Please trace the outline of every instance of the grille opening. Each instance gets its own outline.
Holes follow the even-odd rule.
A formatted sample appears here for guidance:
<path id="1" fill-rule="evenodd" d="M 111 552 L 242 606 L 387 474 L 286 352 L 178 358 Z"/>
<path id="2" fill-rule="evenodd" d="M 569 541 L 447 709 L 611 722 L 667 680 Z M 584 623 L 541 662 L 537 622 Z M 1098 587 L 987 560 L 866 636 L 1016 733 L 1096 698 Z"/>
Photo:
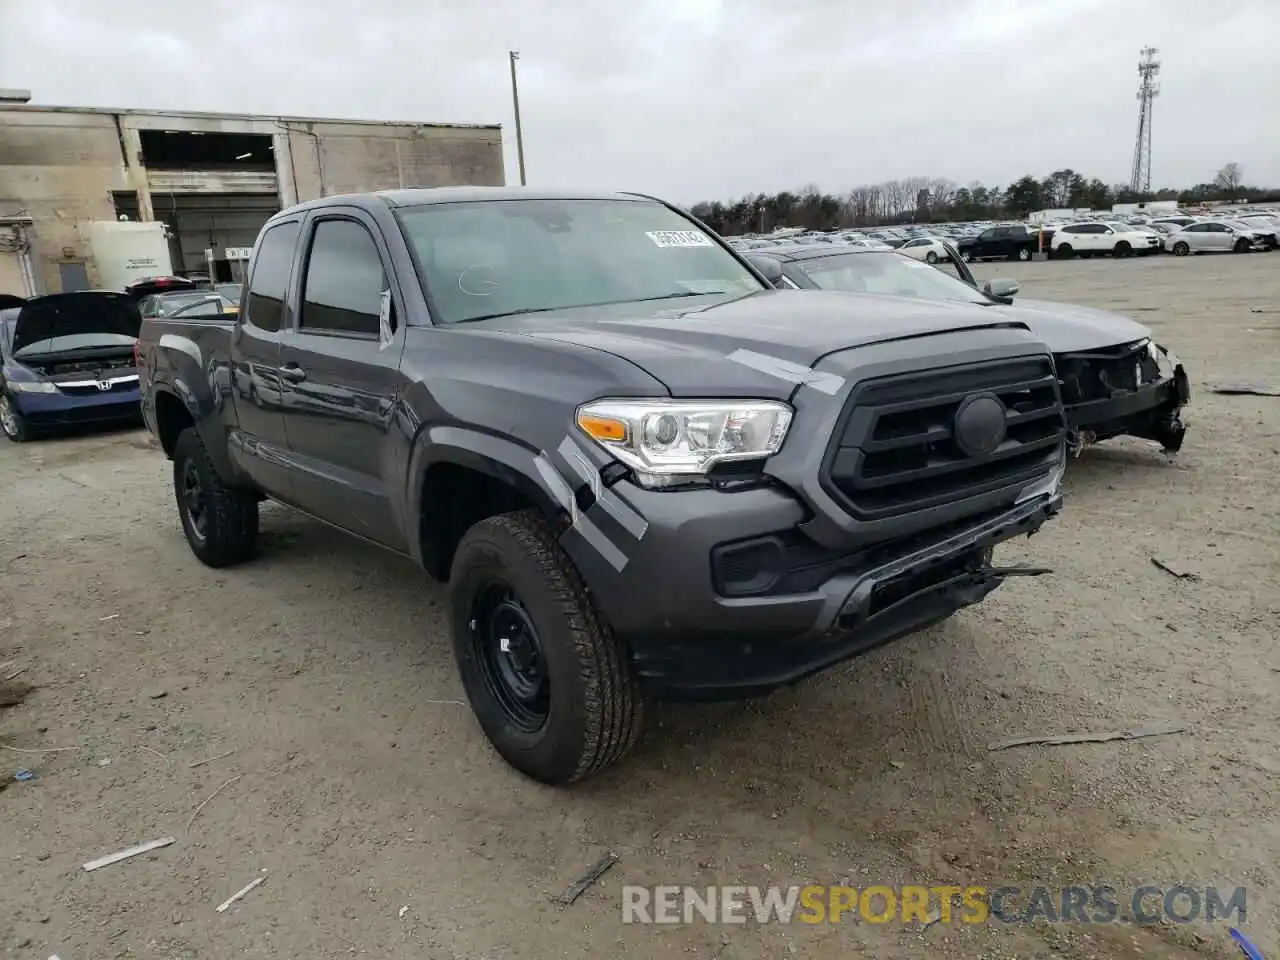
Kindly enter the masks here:
<path id="1" fill-rule="evenodd" d="M 1055 371 L 1047 358 L 989 363 L 876 380 L 852 395 L 828 458 L 824 480 L 855 515 L 882 517 L 926 508 L 956 497 L 976 495 L 1029 480 L 1054 466 L 1066 428 Z M 970 457 L 957 443 L 952 432 L 955 416 L 964 399 L 978 392 L 996 396 L 1006 409 L 1005 439 L 991 453 Z"/>
<path id="2" fill-rule="evenodd" d="M 1148 353 L 1144 344 L 1131 344 L 1107 350 L 1074 355 L 1068 354 L 1059 357 L 1059 372 L 1064 402 L 1071 404 L 1110 398 L 1137 390 L 1161 379 L 1159 365 Z"/>

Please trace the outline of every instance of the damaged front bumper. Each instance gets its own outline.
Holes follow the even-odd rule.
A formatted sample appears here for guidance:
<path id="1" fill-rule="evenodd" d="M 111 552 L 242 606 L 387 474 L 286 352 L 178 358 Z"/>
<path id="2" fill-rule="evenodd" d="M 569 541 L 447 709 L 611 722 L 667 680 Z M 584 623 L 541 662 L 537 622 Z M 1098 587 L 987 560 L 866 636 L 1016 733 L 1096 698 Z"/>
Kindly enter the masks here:
<path id="1" fill-rule="evenodd" d="M 1149 343 L 1141 348 L 1141 359 L 1103 357 L 1099 354 L 1071 354 L 1056 358 L 1060 370 L 1073 370 L 1081 364 L 1092 364 L 1102 370 L 1100 384 L 1108 395 L 1100 396 L 1097 383 L 1094 390 L 1069 389 L 1067 380 L 1063 384 L 1071 450 L 1077 455 L 1090 444 L 1125 435 L 1150 440 L 1160 444 L 1166 453 L 1176 453 L 1182 447 L 1186 430 L 1181 411 L 1189 403 L 1191 394 L 1188 376 L 1182 363 L 1163 346 Z M 1134 374 L 1129 382 L 1113 387 L 1105 373 L 1122 363 L 1132 366 Z"/>

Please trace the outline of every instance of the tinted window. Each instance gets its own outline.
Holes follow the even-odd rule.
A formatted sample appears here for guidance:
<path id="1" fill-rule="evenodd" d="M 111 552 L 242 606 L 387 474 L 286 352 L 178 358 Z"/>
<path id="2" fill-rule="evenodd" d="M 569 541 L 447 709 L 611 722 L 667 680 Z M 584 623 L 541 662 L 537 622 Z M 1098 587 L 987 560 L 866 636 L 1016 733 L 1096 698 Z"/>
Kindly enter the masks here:
<path id="1" fill-rule="evenodd" d="M 1085 233 L 1086 231 L 1084 227 L 1079 225 L 1071 225 L 1062 228 L 1060 232 L 1070 234 L 1076 234 Z"/>
<path id="2" fill-rule="evenodd" d="M 379 252 L 369 232 L 357 222 L 348 220 L 324 220 L 317 224 L 309 254 L 300 323 L 301 329 L 351 332 L 374 336 L 378 334 L 381 296 L 387 284 Z"/>
<path id="3" fill-rule="evenodd" d="M 430 204 L 399 214 L 438 320 L 445 323 L 462 322 L 523 310 L 545 311 L 596 305 L 689 298 L 691 308 L 760 290 L 762 286 L 733 255 L 684 216 L 654 201 L 601 199 L 534 199 Z M 706 298 L 694 305 L 691 298 Z"/>
<path id="4" fill-rule="evenodd" d="M 269 228 L 261 239 L 248 291 L 246 317 L 255 327 L 272 331 L 280 329 L 284 310 L 284 302 L 293 255 L 299 227 L 298 222 L 288 222 Z"/>

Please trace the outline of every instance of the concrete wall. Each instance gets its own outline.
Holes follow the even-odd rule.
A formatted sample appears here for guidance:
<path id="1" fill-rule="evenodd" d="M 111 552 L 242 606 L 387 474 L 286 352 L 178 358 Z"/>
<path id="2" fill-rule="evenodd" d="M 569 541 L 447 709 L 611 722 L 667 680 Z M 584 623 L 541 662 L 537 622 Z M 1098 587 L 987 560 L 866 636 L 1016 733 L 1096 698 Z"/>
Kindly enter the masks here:
<path id="1" fill-rule="evenodd" d="M 505 182 L 500 128 L 496 126 L 389 124 L 322 120 L 201 114 L 122 113 L 0 104 L 0 216 L 24 212 L 33 218 L 38 273 L 47 292 L 60 290 L 59 262 L 84 261 L 93 286 L 100 282 L 83 222 L 115 218 L 112 191 L 138 191 L 140 220 L 154 219 L 153 193 L 224 195 L 275 189 L 283 206 L 327 195 L 409 186 L 438 186 L 462 184 L 500 185 Z M 147 129 L 268 134 L 273 137 L 276 175 L 196 171 L 147 171 L 142 164 L 139 132 Z"/>

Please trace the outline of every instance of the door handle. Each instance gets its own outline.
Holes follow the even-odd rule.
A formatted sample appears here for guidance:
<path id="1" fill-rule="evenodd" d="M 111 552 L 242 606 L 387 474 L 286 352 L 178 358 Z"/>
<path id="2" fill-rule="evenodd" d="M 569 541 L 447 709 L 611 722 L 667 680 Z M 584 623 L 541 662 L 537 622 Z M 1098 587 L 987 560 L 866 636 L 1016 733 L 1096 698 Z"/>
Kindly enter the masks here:
<path id="1" fill-rule="evenodd" d="M 307 375 L 306 371 L 294 362 L 283 366 L 280 370 L 280 374 L 284 379 L 294 383 L 302 381 L 306 379 Z"/>

